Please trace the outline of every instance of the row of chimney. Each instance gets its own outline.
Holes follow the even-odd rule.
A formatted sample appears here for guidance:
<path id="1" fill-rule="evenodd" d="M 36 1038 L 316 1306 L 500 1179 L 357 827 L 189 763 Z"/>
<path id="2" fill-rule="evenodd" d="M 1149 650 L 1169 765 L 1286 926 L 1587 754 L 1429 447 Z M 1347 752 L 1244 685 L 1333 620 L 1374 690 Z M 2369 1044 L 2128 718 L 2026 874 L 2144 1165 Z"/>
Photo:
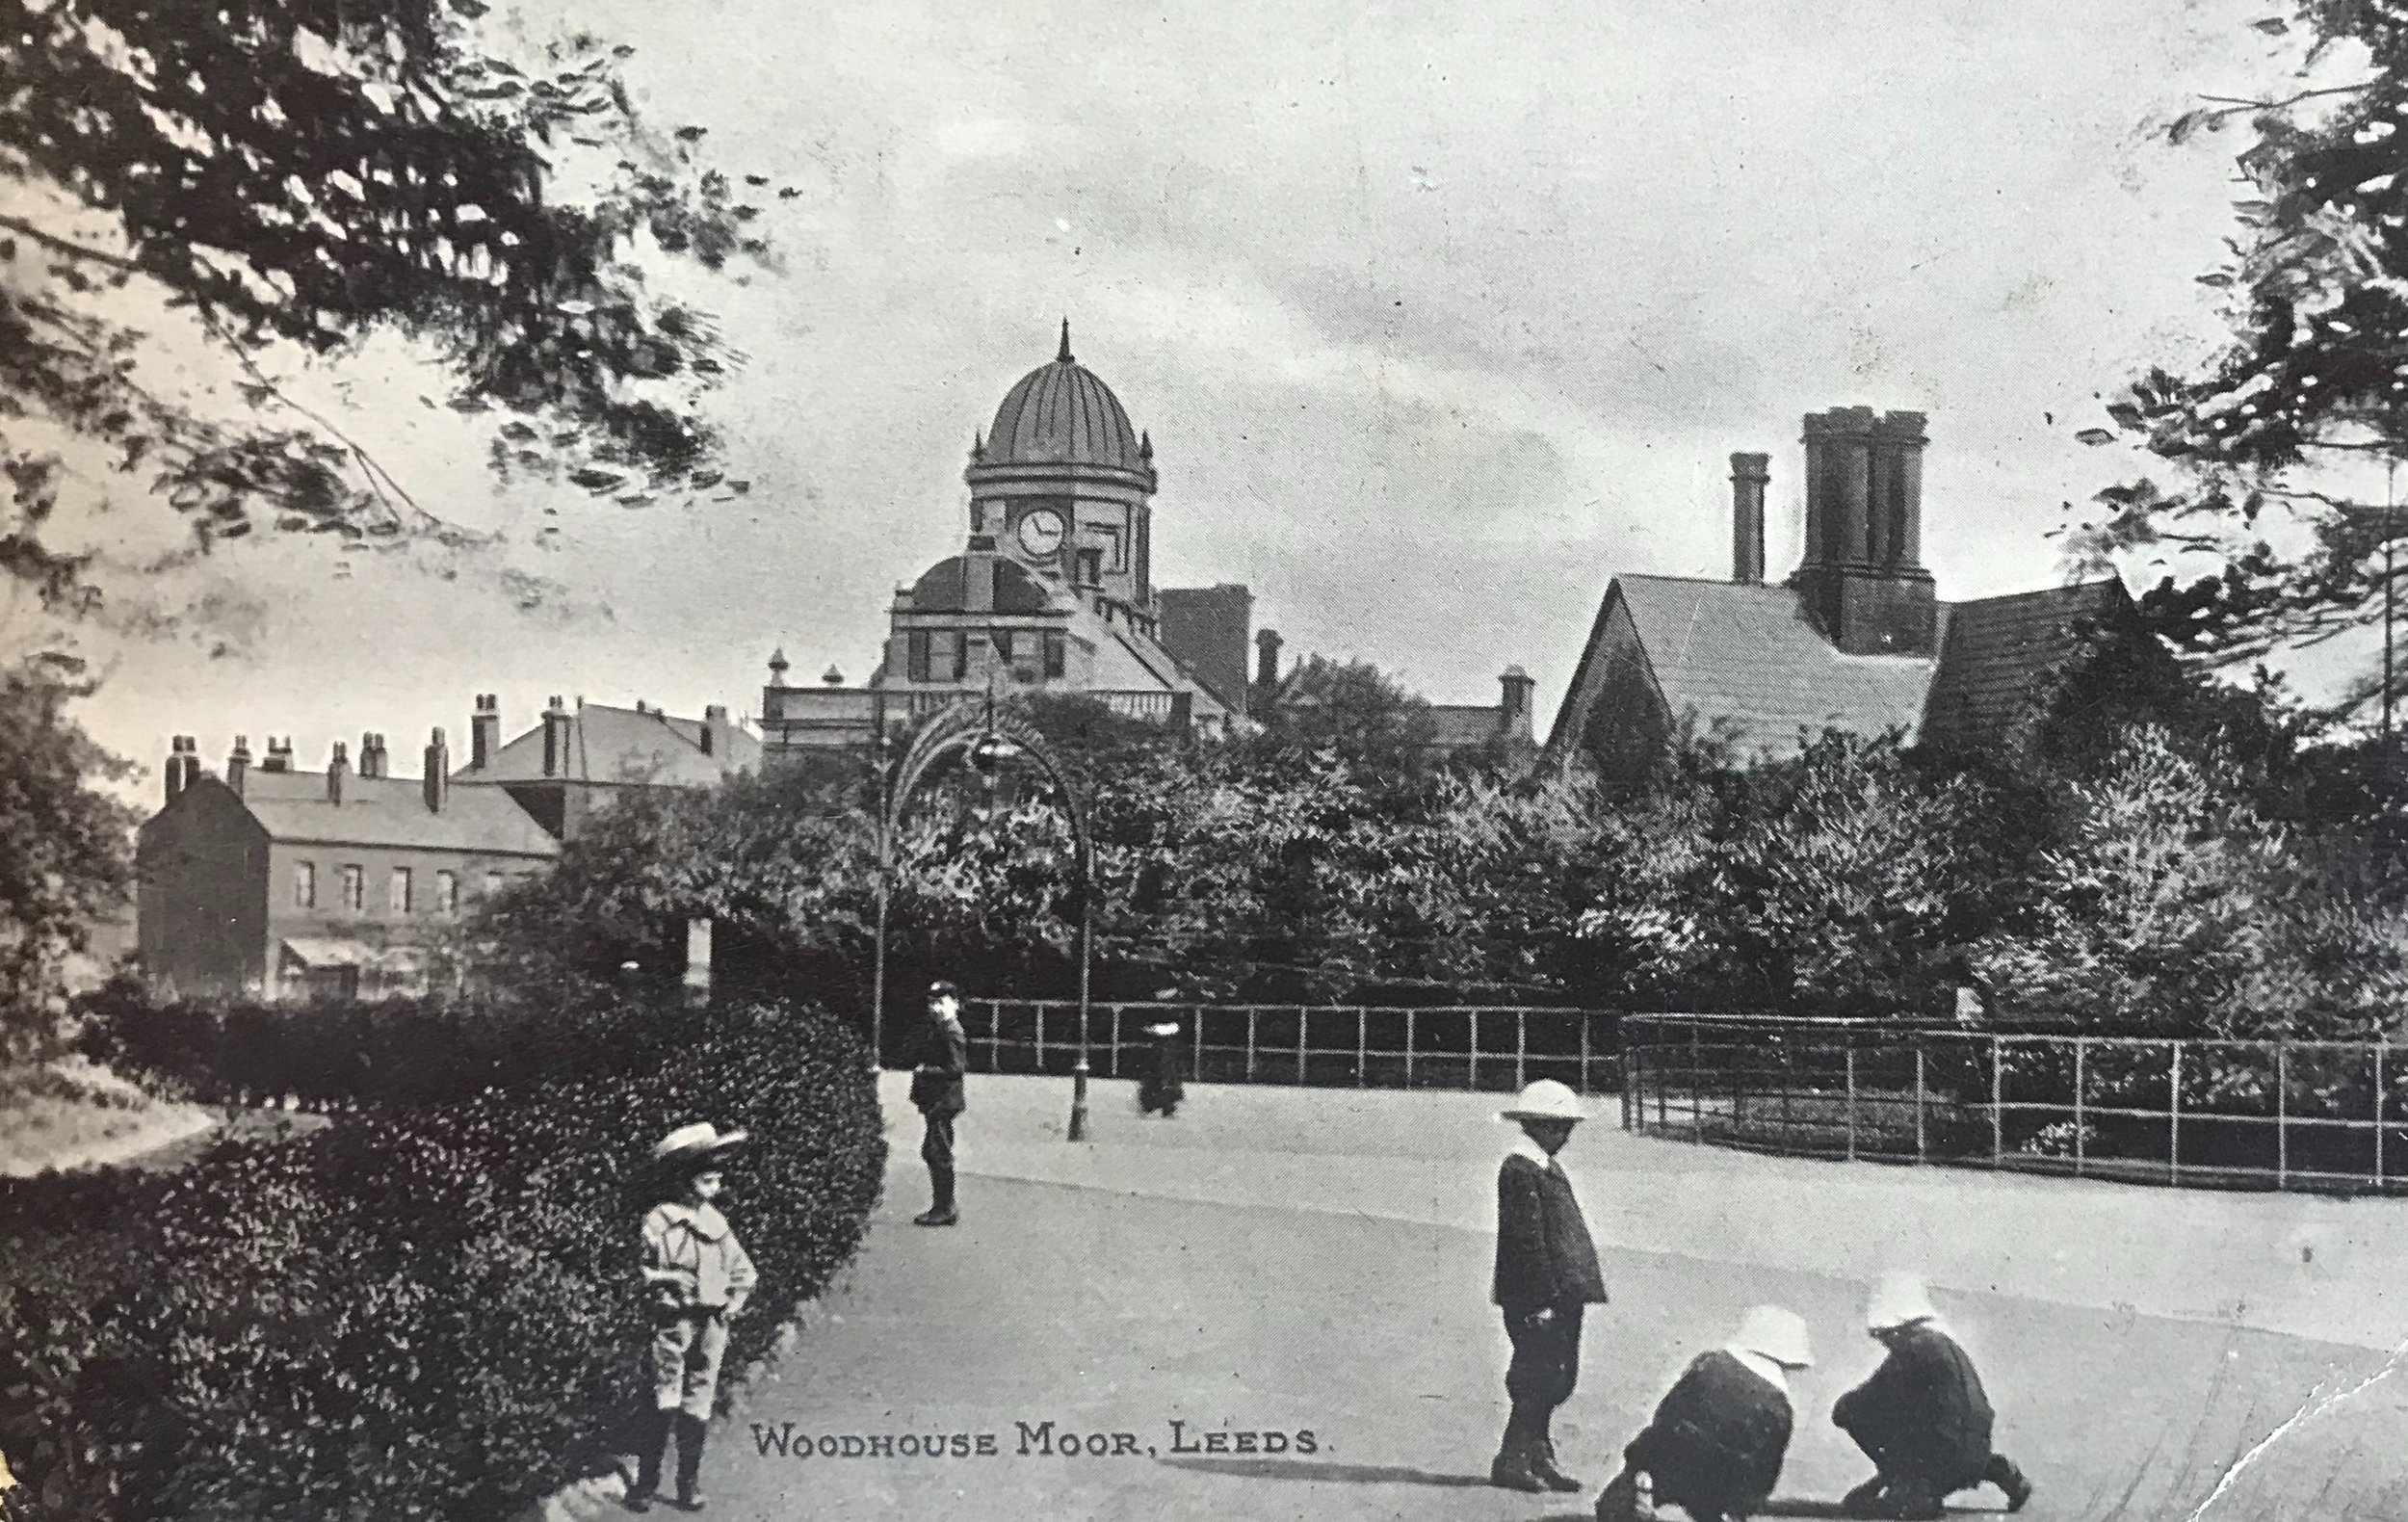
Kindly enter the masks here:
<path id="1" fill-rule="evenodd" d="M 441 812 L 448 805 L 450 761 L 443 728 L 435 727 L 423 753 L 422 799 L 430 812 Z M 173 736 L 164 776 L 166 800 L 171 803 L 203 774 L 195 736 Z M 341 806 L 353 766 L 347 743 L 334 741 L 325 776 L 327 801 Z M 362 779 L 389 779 L 388 756 L 383 734 L 373 731 L 362 736 L 357 774 Z M 224 782 L 237 796 L 244 794 L 254 759 L 246 735 L 237 735 L 225 760 Z M 284 774 L 294 772 L 292 740 L 269 738 L 265 754 L 256 767 L 262 774 Z"/>
<path id="2" fill-rule="evenodd" d="M 1923 454 L 1927 443 L 1924 413 L 1854 407 L 1804 416 L 1806 499 L 1803 566 L 1829 565 L 1911 573 L 1920 569 Z M 1760 585 L 1766 577 L 1766 495 L 1770 477 L 1768 454 L 1736 452 L 1730 456 L 1733 488 L 1733 581 Z"/>

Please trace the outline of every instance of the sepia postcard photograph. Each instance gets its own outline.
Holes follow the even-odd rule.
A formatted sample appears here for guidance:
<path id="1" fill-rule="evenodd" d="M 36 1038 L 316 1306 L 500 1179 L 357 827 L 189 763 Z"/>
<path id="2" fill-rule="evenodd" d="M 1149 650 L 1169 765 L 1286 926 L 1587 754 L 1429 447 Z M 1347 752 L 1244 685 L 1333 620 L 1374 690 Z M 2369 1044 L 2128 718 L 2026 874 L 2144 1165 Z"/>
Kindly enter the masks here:
<path id="1" fill-rule="evenodd" d="M 0 0 L 0 1522 L 599 1522 L 606 1518 L 1550 1522 L 1796 1518 L 2396 1522 L 2408 1508 L 2408 770 L 2396 733 L 2408 528 L 2408 0 Z"/>

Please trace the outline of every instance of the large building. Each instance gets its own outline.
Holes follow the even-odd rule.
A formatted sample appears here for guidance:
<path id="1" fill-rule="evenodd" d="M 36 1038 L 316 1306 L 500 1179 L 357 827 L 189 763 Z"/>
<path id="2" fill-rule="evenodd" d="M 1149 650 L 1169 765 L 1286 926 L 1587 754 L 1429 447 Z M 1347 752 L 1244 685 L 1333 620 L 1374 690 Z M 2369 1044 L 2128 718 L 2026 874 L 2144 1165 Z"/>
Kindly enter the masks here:
<path id="1" fill-rule="evenodd" d="M 239 736 L 220 776 L 206 774 L 192 738 L 177 736 L 166 769 L 166 805 L 142 826 L 139 838 L 138 950 L 145 980 L 167 995 L 273 996 L 304 990 L 351 997 L 422 986 L 430 950 L 469 906 L 518 878 L 541 872 L 557 857 L 561 844 L 502 790 L 451 786 L 448 749 L 438 728 L 426 750 L 421 777 L 390 777 L 381 736 L 365 736 L 356 771 L 340 742 L 324 772 L 294 771 L 290 744 L 272 741 L 258 765 Z"/>
<path id="2" fill-rule="evenodd" d="M 238 736 L 220 778 L 204 772 L 193 738 L 177 736 L 166 769 L 166 805 L 141 827 L 136 941 L 144 978 L 163 993 L 275 997 L 304 991 L 357 998 L 424 988 L 436 948 L 467 909 L 512 880 L 543 871 L 605 806 L 642 789 L 705 789 L 759 764 L 760 744 L 714 705 L 698 720 L 672 717 L 641 700 L 631 709 L 553 698 L 536 725 L 505 744 L 498 697 L 479 695 L 471 719 L 469 758 L 456 770 L 442 729 L 434 730 L 418 778 L 391 777 L 382 735 L 363 735 L 356 769 L 340 742 L 324 773 L 295 772 L 290 741 L 272 741 L 257 762 Z"/>
<path id="3" fill-rule="evenodd" d="M 1612 777 L 1640 772 L 1684 722 L 1729 743 L 1741 759 L 1781 758 L 1828 728 L 1870 737 L 1895 731 L 1909 743 L 2012 757 L 2028 749 L 2051 700 L 2107 643 L 2125 643 L 2160 657 L 2119 581 L 2108 580 L 1961 602 L 1941 602 L 1931 573 L 1922 565 L 1924 415 L 1849 407 L 1805 417 L 1805 551 L 1786 584 L 1764 582 L 1767 454 L 1733 454 L 1733 575 L 1728 582 L 1649 575 L 1618 575 L 1609 584 L 1546 747 L 1551 759 L 1584 756 Z"/>
<path id="4" fill-rule="evenodd" d="M 1186 589 L 1158 587 L 1153 572 L 1159 471 L 1149 432 L 1136 428 L 1111 387 L 1073 357 L 1066 322 L 1056 356 L 1013 384 L 973 444 L 964 478 L 968 492 L 962 549 L 896 590 L 881 657 L 864 683 L 854 687 L 832 666 L 815 687 L 791 685 L 783 650 L 772 655 L 760 721 L 769 758 L 855 746 L 902 731 L 917 720 L 970 694 L 989 691 L 1076 694 L 1098 699 L 1120 714 L 1178 728 L 1220 728 L 1244 722 L 1265 686 L 1249 680 L 1252 595 L 1243 584 Z M 1440 725 L 1455 749 L 1512 727 L 1511 714 L 1481 708 L 1440 713 Z"/>

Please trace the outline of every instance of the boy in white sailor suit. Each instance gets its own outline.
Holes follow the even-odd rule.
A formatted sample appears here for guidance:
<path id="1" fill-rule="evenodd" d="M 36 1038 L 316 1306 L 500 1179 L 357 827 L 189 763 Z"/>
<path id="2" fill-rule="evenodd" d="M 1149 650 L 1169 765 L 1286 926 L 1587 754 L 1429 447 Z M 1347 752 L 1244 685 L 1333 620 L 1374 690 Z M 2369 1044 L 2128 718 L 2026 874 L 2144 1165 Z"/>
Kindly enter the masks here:
<path id="1" fill-rule="evenodd" d="M 1491 1484 L 1528 1492 L 1579 1490 L 1581 1483 L 1558 1468 L 1550 1430 L 1553 1412 L 1572 1394 L 1577 1382 L 1584 1307 L 1608 1300 L 1596 1253 L 1570 1180 L 1556 1157 L 1585 1115 L 1571 1089 L 1551 1079 L 1529 1084 L 1500 1117 L 1517 1122 L 1524 1133 L 1501 1165 L 1497 1182 L 1498 1234 L 1491 1297 L 1501 1310 L 1513 1353 L 1505 1380 L 1512 1410 L 1491 1470 Z"/>

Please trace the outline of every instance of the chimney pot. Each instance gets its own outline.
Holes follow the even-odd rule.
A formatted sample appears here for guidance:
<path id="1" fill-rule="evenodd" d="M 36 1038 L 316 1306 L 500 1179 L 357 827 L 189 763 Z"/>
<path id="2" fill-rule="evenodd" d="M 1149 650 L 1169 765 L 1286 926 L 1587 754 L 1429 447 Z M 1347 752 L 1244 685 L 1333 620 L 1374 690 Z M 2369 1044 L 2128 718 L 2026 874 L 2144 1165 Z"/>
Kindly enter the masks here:
<path id="1" fill-rule="evenodd" d="M 543 717 L 544 748 L 543 775 L 548 777 L 565 774 L 568 753 L 570 717 L 558 695 L 552 696 Z"/>
<path id="2" fill-rule="evenodd" d="M 1735 453 L 1731 455 L 1733 491 L 1733 582 L 1744 585 L 1762 584 L 1765 571 L 1765 502 L 1769 474 L 1769 455 L 1758 453 Z"/>
<path id="3" fill-rule="evenodd" d="M 226 785 L 239 796 L 244 793 L 247 776 L 252 759 L 246 736 L 237 734 L 224 765 Z"/>
<path id="4" fill-rule="evenodd" d="M 171 735 L 170 751 L 163 774 L 166 800 L 171 803 L 180 796 L 190 780 L 187 774 L 188 748 L 193 743 L 191 737 Z"/>
<path id="5" fill-rule="evenodd" d="M 1265 629 L 1258 632 L 1255 637 L 1258 653 L 1256 684 L 1267 688 L 1274 686 L 1278 678 L 1278 665 L 1282 642 L 1281 638 L 1274 630 Z"/>
<path id="6" fill-rule="evenodd" d="M 424 753 L 422 795 L 429 812 L 441 813 L 447 805 L 449 790 L 449 763 L 444 729 L 435 726 L 431 733 L 431 741 Z"/>
<path id="7" fill-rule="evenodd" d="M 332 752 L 326 775 L 327 800 L 338 805 L 342 802 L 345 776 L 350 768 L 346 744 L 339 741 L 333 743 Z"/>
<path id="8" fill-rule="evenodd" d="M 497 695 L 485 694 L 476 697 L 471 722 L 469 766 L 473 769 L 481 771 L 487 767 L 500 748 L 499 728 L 500 719 Z"/>

